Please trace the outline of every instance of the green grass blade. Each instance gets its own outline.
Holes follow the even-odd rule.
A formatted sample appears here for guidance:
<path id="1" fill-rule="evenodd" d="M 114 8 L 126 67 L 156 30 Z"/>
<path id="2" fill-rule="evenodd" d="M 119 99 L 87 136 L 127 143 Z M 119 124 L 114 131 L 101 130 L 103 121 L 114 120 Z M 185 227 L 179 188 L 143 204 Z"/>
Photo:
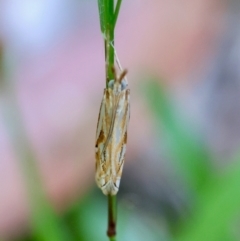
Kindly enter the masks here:
<path id="1" fill-rule="evenodd" d="M 106 13 L 105 2 L 104 0 L 98 0 L 98 6 L 99 14 L 100 22 L 100 26 L 102 34 L 105 34 L 106 28 L 106 15 L 105 17 Z"/>
<path id="2" fill-rule="evenodd" d="M 189 220 L 184 227 L 180 235 L 176 240 L 179 241 L 203 241 L 234 240 L 230 235 L 234 219 L 238 217 L 237 215 L 240 211 L 240 190 L 239 186 L 240 180 L 240 157 L 228 170 L 225 175 L 211 183 L 208 187 L 202 194 L 201 198 L 199 199 L 195 209 L 193 218 Z"/>
<path id="3" fill-rule="evenodd" d="M 122 1 L 123 0 L 118 0 L 116 6 L 114 14 L 114 23 L 113 24 L 114 28 L 115 28 L 119 13 Z"/>
<path id="4" fill-rule="evenodd" d="M 185 124 L 181 122 L 173 107 L 172 107 L 168 98 L 166 95 L 165 90 L 155 81 L 148 81 L 147 85 L 145 86 L 145 90 L 147 95 L 147 99 L 149 106 L 153 113 L 155 120 L 157 130 L 159 131 L 161 136 L 163 136 L 163 143 L 167 146 L 168 152 L 171 158 L 175 161 L 174 164 L 180 172 L 190 185 L 192 185 L 194 189 L 198 189 L 199 187 L 203 186 L 210 176 L 211 175 L 211 171 L 208 153 L 203 145 L 197 139 L 191 132 Z"/>
<path id="5" fill-rule="evenodd" d="M 41 184 L 40 180 L 36 180 L 39 179 L 32 175 L 27 178 L 32 179 L 32 185 L 29 185 L 28 188 L 29 195 L 31 208 L 31 224 L 33 236 L 40 241 L 62 241 L 64 236 L 62 231 L 60 227 L 60 220 L 53 209 L 50 203 L 47 199 L 44 191 Z"/>

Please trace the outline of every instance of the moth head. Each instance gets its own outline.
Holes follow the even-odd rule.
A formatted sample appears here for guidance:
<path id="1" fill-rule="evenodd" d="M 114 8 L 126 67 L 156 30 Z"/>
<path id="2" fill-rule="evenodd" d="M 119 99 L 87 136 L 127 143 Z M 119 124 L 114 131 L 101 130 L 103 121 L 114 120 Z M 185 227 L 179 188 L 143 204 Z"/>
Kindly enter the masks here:
<path id="1" fill-rule="evenodd" d="M 126 89 L 128 85 L 127 80 L 126 81 L 125 77 L 127 73 L 127 70 L 122 71 L 119 77 L 117 77 L 116 73 L 114 68 L 113 67 L 114 79 L 110 80 L 108 83 L 108 88 L 112 89 L 116 94 L 118 94 L 122 91 Z"/>

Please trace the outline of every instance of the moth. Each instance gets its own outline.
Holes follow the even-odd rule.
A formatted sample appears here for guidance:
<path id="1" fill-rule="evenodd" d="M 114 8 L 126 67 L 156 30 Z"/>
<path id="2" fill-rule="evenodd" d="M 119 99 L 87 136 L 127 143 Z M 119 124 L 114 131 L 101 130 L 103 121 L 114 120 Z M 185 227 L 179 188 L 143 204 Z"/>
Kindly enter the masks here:
<path id="1" fill-rule="evenodd" d="M 113 70 L 115 78 L 109 81 L 106 89 L 105 87 L 99 114 L 96 135 L 95 153 L 96 163 L 96 177 L 95 175 L 96 183 L 105 195 L 116 195 L 119 189 L 120 182 L 125 158 L 127 138 L 127 129 L 130 117 L 130 91 L 128 88 L 128 83 L 125 77 L 127 72 L 126 70 L 122 71 L 119 77 L 117 75 L 115 70 Z"/>

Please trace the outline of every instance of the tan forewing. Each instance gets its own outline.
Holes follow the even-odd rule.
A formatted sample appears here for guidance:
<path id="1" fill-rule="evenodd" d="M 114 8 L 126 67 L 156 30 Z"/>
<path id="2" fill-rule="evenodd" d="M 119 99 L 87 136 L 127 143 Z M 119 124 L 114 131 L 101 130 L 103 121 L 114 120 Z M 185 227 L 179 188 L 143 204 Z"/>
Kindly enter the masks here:
<path id="1" fill-rule="evenodd" d="M 105 183 L 101 181 L 102 177 L 104 179 L 108 164 L 106 163 L 107 161 L 106 155 L 103 152 L 104 147 L 106 142 L 110 126 L 111 119 L 112 113 L 112 108 L 108 108 L 111 106 L 112 101 L 112 97 L 111 90 L 105 88 L 103 98 L 101 104 L 99 114 L 97 126 L 96 139 L 95 149 L 96 169 L 96 181 L 99 187 L 101 188 L 101 186 Z"/>
<path id="2" fill-rule="evenodd" d="M 117 193 L 120 181 L 123 166 L 125 157 L 127 137 L 127 128 L 129 120 L 130 114 L 130 90 L 126 89 L 122 91 L 118 94 L 115 94 L 111 88 L 105 89 L 103 98 L 100 110 L 97 129 L 96 144 L 96 180 L 98 185 L 102 190 L 104 194 L 109 195 L 114 195 Z"/>
<path id="3" fill-rule="evenodd" d="M 113 102 L 118 104 L 114 106 L 113 115 L 113 125 L 112 129 L 110 133 L 110 138 L 108 143 L 105 148 L 106 166 L 107 171 L 106 172 L 107 176 L 106 177 L 106 182 L 113 182 L 118 191 L 119 185 L 123 167 L 126 149 L 127 133 L 127 124 L 128 126 L 130 108 L 129 101 L 129 90 L 123 90 L 118 97 L 118 101 L 116 101 L 116 97 L 113 101 Z M 116 188 L 115 191 L 116 193 Z"/>

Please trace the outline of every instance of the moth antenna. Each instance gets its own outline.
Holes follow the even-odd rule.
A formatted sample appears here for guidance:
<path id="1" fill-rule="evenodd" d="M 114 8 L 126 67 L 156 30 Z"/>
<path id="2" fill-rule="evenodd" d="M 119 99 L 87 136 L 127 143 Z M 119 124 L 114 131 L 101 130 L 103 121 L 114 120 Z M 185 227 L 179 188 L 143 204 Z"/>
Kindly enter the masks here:
<path id="1" fill-rule="evenodd" d="M 126 69 L 122 71 L 118 79 L 119 84 L 123 78 L 124 80 L 125 75 L 126 77 L 127 71 Z"/>
<path id="2" fill-rule="evenodd" d="M 120 61 L 117 54 L 116 50 L 115 49 L 114 54 L 115 52 L 116 62 L 120 70 L 122 71 L 123 69 L 120 63 Z"/>
<path id="3" fill-rule="evenodd" d="M 116 60 L 116 64 L 117 62 L 118 67 L 121 71 L 121 75 L 117 78 L 116 73 L 116 71 L 114 67 L 112 70 L 114 74 L 115 80 L 118 80 L 118 82 L 121 82 L 122 78 L 123 80 L 125 76 L 126 78 L 127 70 L 123 70 L 122 65 L 121 67 L 120 61 L 118 57 L 116 49 L 113 44 L 113 42 L 110 42 L 110 44 L 114 49 L 114 53 Z M 127 81 L 127 78 L 126 79 Z"/>
<path id="4" fill-rule="evenodd" d="M 116 49 L 111 41 L 110 45 L 114 48 L 114 53 L 116 60 L 116 62 L 120 70 L 122 71 L 123 69 L 120 63 L 120 61 L 118 57 Z"/>

